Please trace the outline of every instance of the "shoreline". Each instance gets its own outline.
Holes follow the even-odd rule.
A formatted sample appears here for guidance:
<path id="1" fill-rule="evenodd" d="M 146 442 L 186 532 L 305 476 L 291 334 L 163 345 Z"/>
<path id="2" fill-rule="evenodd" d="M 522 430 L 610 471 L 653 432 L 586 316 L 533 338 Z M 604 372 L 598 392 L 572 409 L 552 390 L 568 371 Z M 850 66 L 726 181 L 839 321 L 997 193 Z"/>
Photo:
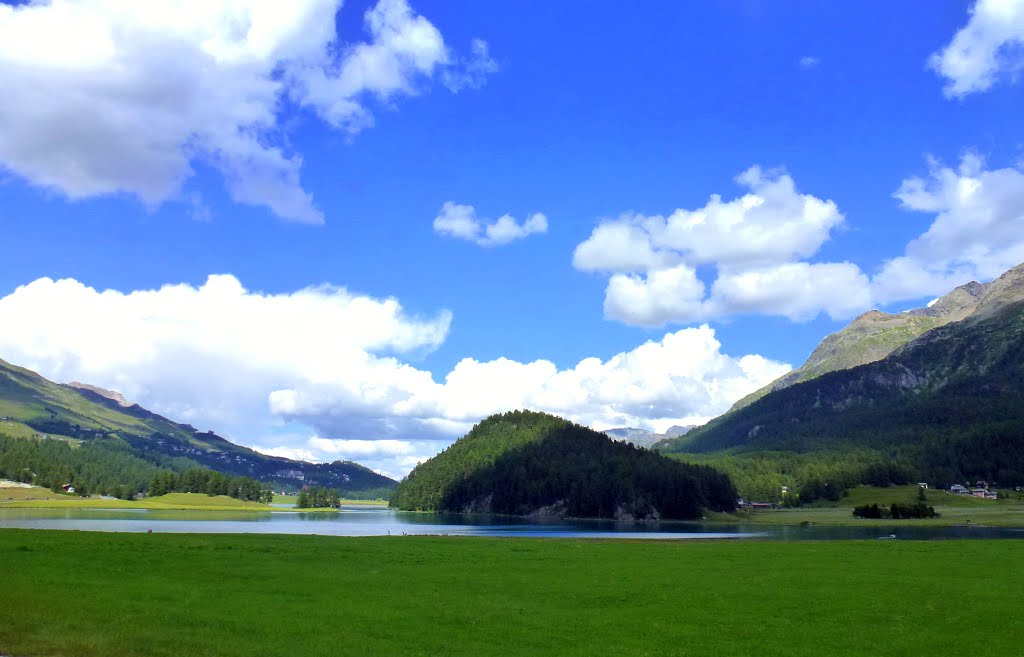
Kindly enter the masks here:
<path id="1" fill-rule="evenodd" d="M 205 512 L 284 513 L 340 513 L 338 508 L 300 508 L 279 507 L 222 496 L 211 496 L 204 493 L 177 493 L 131 501 L 113 498 L 109 499 L 92 497 L 86 498 L 54 493 L 46 489 L 7 488 L 0 492 L 0 509 L 71 509 L 94 510 L 155 510 Z M 370 501 L 342 501 L 343 506 L 369 505 Z"/>

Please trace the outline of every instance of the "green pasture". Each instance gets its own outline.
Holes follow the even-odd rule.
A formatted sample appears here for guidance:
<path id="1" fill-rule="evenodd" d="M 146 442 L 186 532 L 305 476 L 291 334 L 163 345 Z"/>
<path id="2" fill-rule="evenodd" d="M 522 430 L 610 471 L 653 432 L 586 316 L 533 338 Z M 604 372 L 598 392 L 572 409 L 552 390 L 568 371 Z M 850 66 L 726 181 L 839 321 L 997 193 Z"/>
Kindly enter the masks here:
<path id="1" fill-rule="evenodd" d="M 893 503 L 910 504 L 918 501 L 918 486 L 913 485 L 885 487 L 859 486 L 852 488 L 847 495 L 840 500 L 838 506 L 851 508 L 873 503 L 889 505 Z M 926 503 L 935 507 L 981 509 L 1005 506 L 1024 505 L 1024 493 L 1010 490 L 1004 492 L 1006 499 L 988 500 L 966 495 L 956 495 L 945 490 L 929 489 L 924 491 Z"/>
<path id="2" fill-rule="evenodd" d="M 173 493 L 131 501 L 116 499 L 103 499 L 95 497 L 84 498 L 76 496 L 55 493 L 38 487 L 29 489 L 7 488 L 0 489 L 0 510 L 7 508 L 26 508 L 131 509 L 210 511 L 226 511 L 285 512 L 297 510 L 272 507 L 257 502 L 245 501 L 222 495 L 212 496 L 201 493 Z M 302 509 L 301 512 L 336 512 L 336 509 Z"/>
<path id="3" fill-rule="evenodd" d="M 647 656 L 878 657 L 984 653 L 988 657 L 1018 657 L 1024 630 L 1019 598 L 1024 582 L 1019 541 L 879 541 L 818 543 L 552 540 L 421 537 L 338 538 L 309 536 L 129 534 L 0 529 L 3 593 L 0 597 L 0 654 L 34 657 L 345 656 Z"/>
<path id="4" fill-rule="evenodd" d="M 890 526 L 902 524 L 919 526 L 981 525 L 1024 528 L 1024 494 L 1016 491 L 1004 491 L 1008 499 L 988 500 L 931 489 L 925 491 L 925 503 L 933 506 L 941 517 L 930 519 L 898 520 L 873 520 L 859 519 L 852 516 L 852 509 L 857 506 L 873 504 L 888 506 L 893 503 L 912 504 L 919 501 L 917 485 L 882 487 L 857 486 L 839 501 L 798 508 L 747 511 L 741 510 L 733 514 L 714 514 L 707 519 L 717 522 L 747 522 L 756 524 L 793 525 L 808 523 L 827 525 L 881 525 Z"/>

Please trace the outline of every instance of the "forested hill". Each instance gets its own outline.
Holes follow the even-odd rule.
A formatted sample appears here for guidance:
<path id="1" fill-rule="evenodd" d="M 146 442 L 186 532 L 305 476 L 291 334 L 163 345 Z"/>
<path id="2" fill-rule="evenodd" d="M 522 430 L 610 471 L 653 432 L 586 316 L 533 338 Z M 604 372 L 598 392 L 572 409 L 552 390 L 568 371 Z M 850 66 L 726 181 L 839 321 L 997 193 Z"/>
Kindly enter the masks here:
<path id="1" fill-rule="evenodd" d="M 732 456 L 748 453 L 792 453 L 831 452 L 840 461 L 842 452 L 871 449 L 898 470 L 889 476 L 944 484 L 984 478 L 1005 485 L 1024 485 L 1024 301 L 1014 300 L 1024 275 L 1019 267 L 1015 278 L 1000 281 L 1006 293 L 990 299 L 966 319 L 930 330 L 878 362 L 834 372 L 772 392 L 746 407 L 715 420 L 677 440 L 660 444 L 667 451 L 701 453 L 729 451 Z"/>
<path id="2" fill-rule="evenodd" d="M 349 494 L 372 491 L 379 494 L 393 488 L 396 482 L 355 463 L 340 460 L 329 464 L 316 464 L 265 455 L 235 444 L 211 432 L 201 432 L 186 424 L 180 424 L 126 401 L 119 394 L 83 384 L 63 385 L 52 382 L 34 372 L 0 360 L 0 437 L 15 439 L 47 438 L 63 442 L 75 449 L 75 454 L 61 452 L 62 466 L 84 468 L 90 472 L 88 480 L 95 488 L 97 463 L 107 463 L 123 485 L 140 485 L 160 469 L 182 470 L 202 466 L 228 475 L 250 477 L 273 484 L 277 488 L 294 488 L 311 483 L 338 489 Z M 34 463 L 29 471 L 42 472 L 52 463 Z M 34 452 L 51 458 L 56 452 L 48 447 Z"/>
<path id="3" fill-rule="evenodd" d="M 527 411 L 516 411 L 489 417 L 441 453 L 416 467 L 394 492 L 391 503 L 398 509 L 603 518 L 623 517 L 688 519 L 698 517 L 704 508 L 724 512 L 734 509 L 736 492 L 727 476 L 709 467 L 684 464 L 631 445 L 612 441 L 606 435 L 547 414 Z"/>

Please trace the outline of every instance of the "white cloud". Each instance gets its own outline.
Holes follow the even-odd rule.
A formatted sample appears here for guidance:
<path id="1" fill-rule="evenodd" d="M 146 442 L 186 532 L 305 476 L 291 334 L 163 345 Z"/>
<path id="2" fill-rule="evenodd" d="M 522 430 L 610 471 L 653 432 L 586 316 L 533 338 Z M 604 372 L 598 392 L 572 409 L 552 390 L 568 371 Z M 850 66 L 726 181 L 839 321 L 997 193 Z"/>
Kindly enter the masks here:
<path id="1" fill-rule="evenodd" d="M 853 263 L 817 263 L 793 262 L 769 267 L 734 271 L 721 269 L 713 287 L 712 302 L 724 306 L 732 313 L 749 313 L 781 315 L 795 321 L 810 320 L 823 311 L 834 319 L 848 318 L 870 307 L 872 302 L 868 277 Z"/>
<path id="2" fill-rule="evenodd" d="M 956 170 L 931 160 L 928 177 L 912 177 L 904 180 L 895 194 L 905 209 L 932 214 L 934 218 L 927 231 L 907 245 L 904 255 L 888 260 L 873 280 L 876 299 L 885 302 L 944 294 L 954 287 L 972 280 L 989 280 L 1024 261 L 1024 168 L 985 169 L 985 161 L 975 154 L 965 154 Z"/>
<path id="3" fill-rule="evenodd" d="M 401 397 L 388 399 L 388 409 L 377 407 L 369 409 L 380 431 L 397 431 L 396 435 L 417 436 L 442 435 L 438 426 L 428 427 L 426 421 L 446 423 L 445 430 L 456 434 L 464 432 L 472 423 L 487 415 L 517 408 L 528 408 L 552 412 L 585 424 L 606 428 L 614 426 L 656 426 L 703 421 L 727 409 L 732 402 L 789 370 L 789 366 L 756 356 L 736 358 L 722 354 L 713 329 L 705 325 L 666 334 L 660 342 L 651 341 L 605 360 L 586 358 L 571 369 L 559 370 L 552 362 L 544 360 L 522 363 L 503 358 L 485 362 L 467 358 L 459 362 L 441 383 L 430 381 L 416 389 L 405 388 Z M 354 414 L 347 391 L 333 383 L 275 392 L 279 402 L 272 405 L 278 413 L 295 418 L 326 432 L 339 431 L 341 423 L 357 425 L 363 432 L 366 418 L 340 417 L 338 408 L 348 408 Z"/>
<path id="4" fill-rule="evenodd" d="M 684 322 L 701 320 L 709 314 L 707 304 L 703 301 L 706 287 L 698 278 L 694 269 L 685 264 L 668 268 L 651 270 L 644 276 L 633 274 L 615 274 L 610 278 L 606 291 L 604 306 L 604 313 L 606 317 L 635 325 L 659 325 L 674 321 Z"/>
<path id="5" fill-rule="evenodd" d="M 308 449 L 299 447 L 276 446 L 278 447 L 260 447 L 255 449 L 260 452 L 267 455 L 295 460 L 314 462 L 324 462 L 315 453 Z"/>
<path id="6" fill-rule="evenodd" d="M 599 226 L 590 238 L 578 246 L 574 255 L 574 263 L 579 269 L 620 271 L 630 268 L 652 268 L 664 265 L 669 254 L 694 264 L 716 263 L 736 266 L 783 262 L 793 258 L 811 256 L 828 239 L 832 230 L 845 221 L 834 202 L 797 192 L 793 179 L 781 170 L 767 170 L 754 166 L 736 177 L 736 182 L 750 191 L 742 196 L 726 202 L 715 193 L 704 207 L 693 210 L 678 209 L 667 217 L 631 214 Z M 617 237 L 628 236 L 627 252 L 635 255 L 625 260 L 616 257 Z"/>
<path id="7" fill-rule="evenodd" d="M 727 409 L 734 401 L 787 371 L 790 366 L 753 355 L 736 357 L 725 354 L 709 326 L 684 329 L 603 360 L 590 357 L 565 370 L 546 360 L 522 363 L 503 358 L 485 362 L 464 358 L 441 381 L 402 360 L 438 346 L 447 337 L 451 316 L 444 311 L 431 318 L 409 317 L 395 299 L 374 299 L 328 285 L 285 294 L 264 294 L 247 290 L 232 275 L 211 276 L 203 286 L 173 285 L 133 292 L 99 291 L 72 280 L 39 279 L 0 299 L 0 357 L 59 381 L 79 380 L 117 390 L 146 407 L 180 421 L 215 430 L 267 453 L 318 460 L 354 459 L 391 475 L 401 475 L 488 415 L 517 408 L 543 409 L 598 428 L 627 425 L 658 429 L 705 420 Z"/>
<path id="8" fill-rule="evenodd" d="M 816 68 L 821 62 L 820 58 L 813 56 L 803 56 L 798 61 L 799 67 L 804 70 L 808 70 Z"/>
<path id="9" fill-rule="evenodd" d="M 575 268 L 584 271 L 628 272 L 666 267 L 676 264 L 682 257 L 673 251 L 655 246 L 650 233 L 646 228 L 647 218 L 641 215 L 624 215 L 617 220 L 603 222 L 594 229 L 590 237 L 575 248 L 573 256 L 573 264 Z"/>
<path id="10" fill-rule="evenodd" d="M 150 206 L 178 198 L 197 161 L 219 169 L 234 201 L 267 207 L 283 219 L 309 223 L 322 223 L 323 217 L 300 182 L 301 156 L 287 151 L 281 116 L 294 105 L 310 109 L 334 127 L 354 132 L 373 123 L 366 99 L 416 94 L 421 83 L 435 77 L 467 80 L 462 86 L 479 86 L 492 69 L 485 42 L 473 41 L 473 58 L 461 62 L 447 47 L 436 27 L 401 0 L 381 0 L 365 14 L 368 42 L 342 43 L 334 28 L 340 0 L 197 2 L 174 0 L 84 0 L 77 2 L 36 2 L 19 6 L 0 5 L 0 82 L 5 98 L 0 105 L 0 166 L 36 185 L 57 190 L 73 199 L 120 193 L 134 195 Z"/>
<path id="11" fill-rule="evenodd" d="M 482 246 L 494 246 L 501 245 L 536 234 L 546 233 L 548 226 L 546 216 L 541 213 L 535 213 L 529 216 L 520 224 L 513 217 L 507 214 L 491 222 L 478 218 L 474 206 L 463 205 L 448 201 L 444 204 L 438 216 L 434 219 L 433 228 L 436 233 L 473 242 Z"/>
<path id="12" fill-rule="evenodd" d="M 234 276 L 211 276 L 202 286 L 176 285 L 127 293 L 111 290 L 99 291 L 72 280 L 39 279 L 0 299 L 0 351 L 7 360 L 30 367 L 58 380 L 97 382 L 174 419 L 250 431 L 267 417 L 267 394 L 273 389 L 299 382 L 352 381 L 352 394 L 370 401 L 378 394 L 375 383 L 405 377 L 408 369 L 394 356 L 433 350 L 445 340 L 452 316 L 445 310 L 426 320 L 407 316 L 395 299 L 375 299 L 330 286 L 313 287 L 287 294 L 262 294 L 246 290 Z M 16 317 L 33 318 L 27 321 L 9 321 Z"/>
<path id="13" fill-rule="evenodd" d="M 352 455 L 361 457 L 381 455 L 407 455 L 415 452 L 415 445 L 410 441 L 388 439 L 382 440 L 342 440 L 314 437 L 309 439 L 308 443 L 322 453 Z"/>
<path id="14" fill-rule="evenodd" d="M 958 31 L 947 46 L 929 58 L 929 66 L 945 78 L 944 94 L 948 97 L 961 97 L 988 90 L 1002 78 L 1015 76 L 1024 65 L 1024 0 L 978 0 L 971 9 L 967 25 Z"/>
<path id="15" fill-rule="evenodd" d="M 869 307 L 868 279 L 851 263 L 809 263 L 801 260 L 813 256 L 845 220 L 834 202 L 798 192 L 792 178 L 782 170 L 767 170 L 754 166 L 735 178 L 749 192 L 727 202 L 715 193 L 704 206 L 695 210 L 678 209 L 666 217 L 631 214 L 599 224 L 588 239 L 575 248 L 573 263 L 578 270 L 611 272 L 604 304 L 606 317 L 634 325 L 659 326 L 669 323 L 705 321 L 740 313 L 767 313 L 805 320 L 824 312 L 835 318 L 845 318 Z M 702 265 L 714 266 L 718 275 L 709 292 L 696 271 Z"/>
<path id="16" fill-rule="evenodd" d="M 487 76 L 498 71 L 499 67 L 496 61 L 490 56 L 488 42 L 478 38 L 471 41 L 471 56 L 467 58 L 460 58 L 458 66 L 446 68 L 442 73 L 442 82 L 452 93 L 457 93 L 463 89 L 478 89 L 485 84 Z"/>

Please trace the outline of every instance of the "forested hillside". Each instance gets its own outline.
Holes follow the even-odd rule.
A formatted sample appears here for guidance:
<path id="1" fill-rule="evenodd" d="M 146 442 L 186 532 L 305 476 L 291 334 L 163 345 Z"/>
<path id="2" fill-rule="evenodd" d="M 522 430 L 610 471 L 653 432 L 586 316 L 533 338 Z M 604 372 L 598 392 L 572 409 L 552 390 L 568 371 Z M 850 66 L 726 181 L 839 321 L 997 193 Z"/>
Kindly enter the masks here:
<path id="1" fill-rule="evenodd" d="M 1024 300 L 1024 264 L 1004 273 L 998 280 L 985 284 L 971 282 L 958 287 L 925 307 L 894 314 L 872 310 L 861 315 L 843 329 L 826 337 L 814 350 L 803 365 L 737 402 L 731 410 L 738 410 L 769 393 L 835 371 L 843 370 L 881 360 L 928 331 L 1014 301 Z"/>
<path id="2" fill-rule="evenodd" d="M 709 467 L 687 465 L 623 443 L 615 442 L 603 434 L 550 415 L 527 411 L 517 411 L 487 418 L 442 453 L 415 468 L 396 490 L 391 504 L 399 509 L 581 517 L 656 517 L 685 519 L 698 517 L 703 509 L 732 510 L 735 504 L 735 490 L 727 476 Z"/>
<path id="3" fill-rule="evenodd" d="M 696 454 L 704 462 L 774 462 L 780 468 L 793 468 L 792 462 L 808 462 L 830 473 L 833 487 L 854 483 L 899 483 L 922 480 L 941 485 L 978 479 L 997 481 L 1003 485 L 1024 485 L 1024 302 L 1012 301 L 986 307 L 985 311 L 929 331 L 881 361 L 829 374 L 773 392 L 748 406 L 713 421 L 679 439 L 662 443 L 663 450 Z"/>
<path id="4" fill-rule="evenodd" d="M 124 400 L 118 394 L 83 384 L 63 385 L 52 382 L 31 371 L 0 360 L 0 437 L 44 442 L 32 450 L 41 460 L 22 465 L 37 473 L 47 472 L 54 465 L 50 459 L 60 452 L 63 463 L 92 463 L 87 470 L 93 474 L 103 465 L 112 475 L 82 474 L 86 488 L 95 488 L 101 478 L 143 492 L 154 471 L 165 469 L 180 472 L 188 468 L 203 467 L 235 477 L 248 477 L 269 483 L 279 489 L 296 489 L 309 483 L 337 489 L 349 497 L 365 496 L 374 498 L 388 495 L 396 482 L 353 462 L 339 461 L 327 464 L 317 464 L 264 455 L 226 440 L 211 431 L 201 432 L 189 425 L 177 423 Z M 0 441 L 0 450 L 13 448 L 15 442 Z"/>

